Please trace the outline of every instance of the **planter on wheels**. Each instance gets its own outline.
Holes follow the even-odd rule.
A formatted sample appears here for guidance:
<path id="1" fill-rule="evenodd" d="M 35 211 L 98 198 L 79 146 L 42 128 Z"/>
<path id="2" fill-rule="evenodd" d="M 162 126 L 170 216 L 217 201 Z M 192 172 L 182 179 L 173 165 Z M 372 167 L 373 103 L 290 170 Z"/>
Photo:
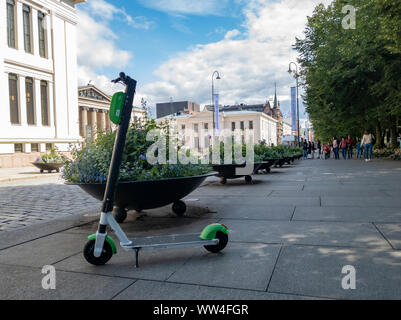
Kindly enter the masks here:
<path id="1" fill-rule="evenodd" d="M 276 159 L 267 159 L 263 161 L 261 165 L 258 169 L 258 171 L 261 170 L 265 170 L 265 173 L 270 173 L 271 171 L 271 167 L 276 164 L 278 160 Z"/>
<path id="2" fill-rule="evenodd" d="M 32 164 L 38 168 L 40 169 L 40 173 L 44 173 L 42 172 L 47 171 L 50 173 L 53 171 L 60 172 L 60 167 L 61 169 L 64 165 L 64 163 L 47 163 L 33 162 Z"/>
<path id="3" fill-rule="evenodd" d="M 217 174 L 215 173 L 210 173 L 204 175 L 144 181 L 128 181 L 119 182 L 117 186 L 115 200 L 115 207 L 113 211 L 117 222 L 121 223 L 126 219 L 128 210 L 135 210 L 139 212 L 146 209 L 150 209 L 159 208 L 173 203 L 172 211 L 179 216 L 183 216 L 186 211 L 186 204 L 181 199 L 185 197 L 201 185 L 207 177 Z M 89 194 L 99 200 L 103 200 L 106 183 L 69 183 L 80 187 Z"/>
<path id="4" fill-rule="evenodd" d="M 252 181 L 252 176 L 250 175 L 237 175 L 236 173 L 236 169 L 239 168 L 244 168 L 245 164 L 240 165 L 234 164 L 224 164 L 220 165 L 213 165 L 213 170 L 217 171 L 218 172 L 217 176 L 220 177 L 220 181 L 222 184 L 226 184 L 228 179 L 235 179 L 244 177 L 247 183 L 251 183 Z M 252 174 L 257 172 L 262 164 L 263 163 L 256 163 L 258 164 L 254 164 L 254 166 Z"/>

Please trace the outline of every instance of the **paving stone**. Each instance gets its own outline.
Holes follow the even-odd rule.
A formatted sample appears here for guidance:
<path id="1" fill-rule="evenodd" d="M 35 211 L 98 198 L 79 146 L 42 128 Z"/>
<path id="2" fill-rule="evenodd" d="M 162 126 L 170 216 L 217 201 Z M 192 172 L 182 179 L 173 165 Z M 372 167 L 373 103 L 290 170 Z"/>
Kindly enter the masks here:
<path id="1" fill-rule="evenodd" d="M 261 221 L 249 220 L 245 224 L 243 220 L 228 220 L 224 219 L 220 222 L 227 225 L 230 231 L 230 240 L 234 241 L 245 242 L 281 243 L 294 244 L 317 245 L 355 247 L 381 247 L 390 248 L 388 243 L 372 224 L 364 223 L 318 222 L 292 221 Z"/>
<path id="2" fill-rule="evenodd" d="M 376 224 L 377 227 L 384 236 L 391 244 L 392 247 L 397 250 L 401 250 L 401 224 Z"/>
<path id="3" fill-rule="evenodd" d="M 45 275 L 41 273 L 42 268 L 31 268 L 16 266 L 11 267 L 0 265 L 0 299 L 5 300 L 82 300 L 111 299 L 134 282 L 134 280 L 129 279 L 105 277 L 93 275 L 76 273 L 63 272 L 56 269 L 56 290 L 45 290 L 42 286 L 42 280 Z"/>
<path id="4" fill-rule="evenodd" d="M 115 297 L 116 300 L 200 300 L 304 300 L 302 299 L 309 300 L 314 298 L 305 296 L 280 294 L 261 292 L 249 290 L 230 289 L 206 286 L 170 283 L 154 281 L 139 280 Z"/>
<path id="5" fill-rule="evenodd" d="M 169 282 L 174 282 L 222 287 L 259 290 L 260 291 L 265 291 L 275 264 L 280 248 L 281 247 L 277 245 L 255 244 L 229 243 L 225 249 L 218 254 L 205 253 L 200 253 L 196 254 L 167 280 Z"/>
<path id="6" fill-rule="evenodd" d="M 399 271 L 401 266 L 401 252 L 387 250 L 371 249 L 312 247 L 296 246 L 289 246 L 283 248 L 277 263 L 268 291 L 278 293 L 307 295 L 339 299 L 399 299 L 401 295 L 401 275 Z M 356 271 L 356 289 L 343 290 L 342 285 L 342 279 L 347 274 L 342 274 L 343 266 L 352 265 Z"/>

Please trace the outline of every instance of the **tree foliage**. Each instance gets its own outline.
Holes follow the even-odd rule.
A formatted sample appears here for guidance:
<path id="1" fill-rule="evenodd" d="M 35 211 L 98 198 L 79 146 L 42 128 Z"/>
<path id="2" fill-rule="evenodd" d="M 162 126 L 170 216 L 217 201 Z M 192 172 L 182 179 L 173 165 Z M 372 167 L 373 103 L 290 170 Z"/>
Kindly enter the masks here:
<path id="1" fill-rule="evenodd" d="M 351 135 L 360 137 L 364 129 L 379 133 L 379 144 L 383 142 L 385 129 L 390 129 L 392 136 L 392 143 L 396 144 L 397 121 L 401 114 L 401 2 L 397 0 L 335 0 L 327 7 L 320 5 L 316 7 L 312 16 L 308 18 L 304 39 L 296 39 L 295 49 L 299 52 L 299 62 L 301 66 L 301 81 L 305 89 L 305 94 L 304 98 L 310 118 L 313 123 L 315 135 L 324 141 L 331 139 L 334 135 L 341 136 Z M 344 29 L 342 23 L 346 15 L 342 12 L 345 5 L 350 5 L 356 8 L 356 29 Z"/>

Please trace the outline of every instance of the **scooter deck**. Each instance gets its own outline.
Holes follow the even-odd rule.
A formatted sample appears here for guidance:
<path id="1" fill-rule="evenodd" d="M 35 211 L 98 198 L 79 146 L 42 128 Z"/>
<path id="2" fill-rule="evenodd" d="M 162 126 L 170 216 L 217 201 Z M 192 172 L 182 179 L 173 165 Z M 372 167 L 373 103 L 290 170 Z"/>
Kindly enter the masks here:
<path id="1" fill-rule="evenodd" d="M 195 247 L 209 245 L 215 245 L 219 243 L 218 239 L 209 240 L 205 240 L 201 239 L 199 233 L 195 233 L 193 234 L 187 234 L 167 235 L 148 237 L 136 238 L 130 239 L 131 244 L 127 245 L 122 245 L 123 248 L 127 250 L 146 250 L 166 248 L 187 247 Z"/>

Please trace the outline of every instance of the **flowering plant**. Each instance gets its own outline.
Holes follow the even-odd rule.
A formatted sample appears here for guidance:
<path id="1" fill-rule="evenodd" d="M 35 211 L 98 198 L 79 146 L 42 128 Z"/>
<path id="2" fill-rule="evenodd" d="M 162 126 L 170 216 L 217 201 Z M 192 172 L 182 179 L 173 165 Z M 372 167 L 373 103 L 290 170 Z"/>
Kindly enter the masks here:
<path id="1" fill-rule="evenodd" d="M 212 171 L 208 166 L 199 164 L 182 164 L 178 163 L 174 164 L 169 161 L 162 163 L 151 164 L 146 155 L 153 142 L 146 139 L 148 132 L 155 129 L 166 130 L 166 127 L 161 127 L 153 120 L 146 119 L 143 123 L 135 122 L 131 124 L 128 130 L 120 168 L 119 181 L 130 181 L 153 180 L 163 179 L 177 177 L 193 176 L 205 174 Z M 72 154 L 72 160 L 66 162 L 63 172 L 63 177 L 67 182 L 78 183 L 105 183 L 108 175 L 114 144 L 116 132 L 99 132 L 94 143 L 88 141 L 87 145 L 81 149 L 74 148 Z M 167 149 L 169 148 L 169 144 L 167 144 Z"/>
<path id="2" fill-rule="evenodd" d="M 66 160 L 64 156 L 58 154 L 54 147 L 52 148 L 48 154 L 46 154 L 42 155 L 39 159 L 38 157 L 35 162 L 38 163 L 62 163 Z"/>

